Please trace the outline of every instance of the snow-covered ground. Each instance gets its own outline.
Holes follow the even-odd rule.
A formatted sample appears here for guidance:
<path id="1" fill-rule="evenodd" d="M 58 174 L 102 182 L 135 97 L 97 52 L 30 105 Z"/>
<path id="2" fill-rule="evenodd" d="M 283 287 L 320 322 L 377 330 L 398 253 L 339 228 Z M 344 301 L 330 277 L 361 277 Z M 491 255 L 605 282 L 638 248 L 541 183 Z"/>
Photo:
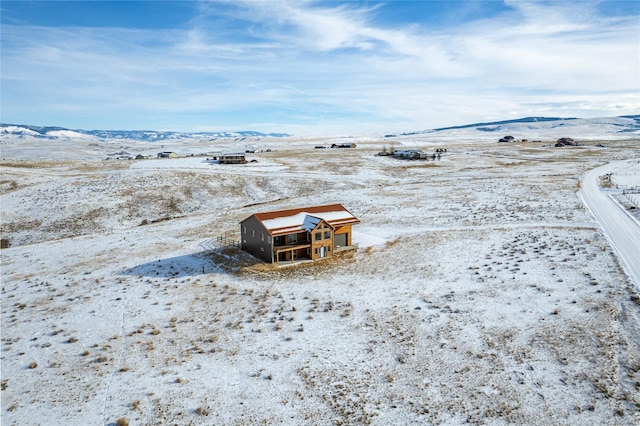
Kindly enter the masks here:
<path id="1" fill-rule="evenodd" d="M 329 140 L 261 140 L 272 151 L 247 155 L 258 162 L 244 165 L 211 165 L 204 156 L 133 161 L 103 159 L 119 151 L 153 154 L 169 150 L 185 155 L 236 150 L 238 146 L 184 141 L 160 146 L 144 142 L 32 141 L 28 139 L 2 140 L 2 237 L 12 244 L 2 252 L 2 425 L 113 424 L 124 418 L 132 425 L 183 424 L 504 424 L 631 425 L 640 423 L 640 297 L 610 241 L 580 198 L 589 170 L 610 163 L 626 166 L 613 173 L 634 183 L 639 169 L 626 159 L 640 158 L 639 140 L 608 140 L 605 147 L 583 135 L 584 147 L 556 148 L 546 143 L 497 144 L 457 130 L 447 134 L 427 134 L 385 139 L 357 139 L 357 149 L 313 149 Z M 273 269 L 232 248 L 219 246 L 216 236 L 237 234 L 240 221 L 254 212 L 340 202 L 363 222 L 353 232 L 360 249 L 352 256 L 307 267 Z M 426 149 L 447 148 L 440 161 L 412 162 L 373 155 L 390 146 Z"/>

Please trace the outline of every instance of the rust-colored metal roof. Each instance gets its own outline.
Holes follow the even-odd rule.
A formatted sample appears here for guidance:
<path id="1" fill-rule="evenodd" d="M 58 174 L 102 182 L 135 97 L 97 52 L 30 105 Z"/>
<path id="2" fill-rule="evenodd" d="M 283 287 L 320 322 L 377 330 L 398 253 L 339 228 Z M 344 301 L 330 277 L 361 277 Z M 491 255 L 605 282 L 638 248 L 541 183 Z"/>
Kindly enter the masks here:
<path id="1" fill-rule="evenodd" d="M 303 224 L 307 216 L 311 216 L 323 219 L 326 223 L 335 228 L 340 226 L 356 224 L 361 222 L 341 204 L 329 204 L 331 205 L 314 206 L 292 209 L 255 213 L 253 216 L 261 222 L 272 236 L 281 235 L 303 231 Z"/>

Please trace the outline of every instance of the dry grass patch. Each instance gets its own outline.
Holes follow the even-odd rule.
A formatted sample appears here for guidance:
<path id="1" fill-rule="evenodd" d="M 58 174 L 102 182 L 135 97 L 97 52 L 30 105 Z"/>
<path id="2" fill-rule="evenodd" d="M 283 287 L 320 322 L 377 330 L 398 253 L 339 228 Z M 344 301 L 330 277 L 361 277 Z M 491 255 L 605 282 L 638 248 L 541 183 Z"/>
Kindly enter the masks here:
<path id="1" fill-rule="evenodd" d="M 119 418 L 115 423 L 116 426 L 129 426 L 129 420 L 123 417 L 121 418 Z"/>
<path id="2" fill-rule="evenodd" d="M 41 228 L 43 221 L 38 219 L 32 220 L 25 220 L 13 222 L 3 222 L 1 228 L 2 234 L 20 232 L 28 230 L 37 230 Z"/>
<path id="3" fill-rule="evenodd" d="M 405 163 L 404 169 L 425 169 L 436 168 L 441 167 L 441 164 L 438 164 L 438 160 L 430 160 L 426 161 L 413 161 Z"/>
<path id="4" fill-rule="evenodd" d="M 19 185 L 18 184 L 15 180 L 0 180 L 0 194 L 2 194 L 18 189 Z"/>
<path id="5" fill-rule="evenodd" d="M 355 256 L 354 252 L 348 252 L 333 257 L 315 261 L 310 261 L 292 264 L 286 264 L 286 262 L 282 262 L 281 265 L 265 263 L 256 259 L 254 263 L 241 268 L 238 272 L 241 275 L 257 275 L 262 277 L 267 276 L 280 279 L 306 276 L 311 271 L 317 274 L 333 271 L 338 267 L 345 265 Z"/>
<path id="6" fill-rule="evenodd" d="M 390 248 L 394 246 L 400 242 L 402 240 L 399 238 L 397 238 L 393 240 L 386 241 L 385 246 L 385 248 Z"/>
<path id="7" fill-rule="evenodd" d="M 247 274 L 249 275 L 254 274 L 258 274 L 273 273 L 279 270 L 277 264 L 271 264 L 262 262 L 257 259 L 252 263 L 242 266 L 238 272 L 241 274 Z"/>
<path id="8" fill-rule="evenodd" d="M 82 172 L 103 171 L 124 170 L 129 169 L 131 165 L 131 161 L 93 161 L 95 162 L 74 163 L 72 170 Z"/>
<path id="9" fill-rule="evenodd" d="M 71 166 L 75 164 L 75 162 L 65 161 L 9 161 L 4 162 L 0 162 L 0 167 L 26 168 L 28 169 L 47 168 L 51 168 L 65 166 Z"/>

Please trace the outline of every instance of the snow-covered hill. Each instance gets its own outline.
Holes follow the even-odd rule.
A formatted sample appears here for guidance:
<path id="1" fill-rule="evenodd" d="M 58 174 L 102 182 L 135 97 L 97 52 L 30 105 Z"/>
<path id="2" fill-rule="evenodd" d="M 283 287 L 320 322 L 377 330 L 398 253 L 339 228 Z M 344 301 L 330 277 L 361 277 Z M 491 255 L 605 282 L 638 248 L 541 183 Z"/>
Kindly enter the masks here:
<path id="1" fill-rule="evenodd" d="M 636 132 L 640 131 L 640 116 L 623 116 L 621 117 L 610 117 L 586 119 L 572 118 L 544 117 L 528 117 L 519 119 L 485 123 L 479 123 L 467 125 L 435 129 L 437 131 L 441 131 L 464 128 L 472 128 L 478 131 L 492 132 L 507 129 L 521 130 L 526 129 L 548 129 L 561 127 L 568 128 L 583 126 L 606 126 L 618 132 Z"/>
<path id="2" fill-rule="evenodd" d="M 640 115 L 629 116 L 592 118 L 530 117 L 511 120 L 478 123 L 397 134 L 386 134 L 388 138 L 409 136 L 430 135 L 435 137 L 458 136 L 466 138 L 497 140 L 506 134 L 513 135 L 517 140 L 526 139 L 531 140 L 548 138 L 569 137 L 576 139 L 608 139 L 637 138 L 640 134 Z"/>
<path id="3" fill-rule="evenodd" d="M 499 139 L 505 134 L 513 134 L 517 140 L 525 139 L 532 140 L 546 138 L 570 137 L 576 139 L 592 139 L 597 138 L 606 139 L 637 138 L 640 134 L 640 115 L 629 116 L 593 118 L 526 117 L 518 119 L 478 123 L 409 132 L 391 133 L 376 136 L 383 138 L 430 136 L 441 138 L 460 137 L 464 139 L 487 140 Z M 203 141 L 230 140 L 242 141 L 266 138 L 284 138 L 292 136 L 286 133 L 265 133 L 257 131 L 185 132 L 142 130 L 73 130 L 60 127 L 45 127 L 30 125 L 0 124 L 0 140 L 32 138 L 51 140 L 60 140 L 79 139 L 101 141 L 144 141 L 199 140 Z"/>
<path id="4" fill-rule="evenodd" d="M 60 127 L 6 124 L 0 124 L 0 137 L 11 136 L 25 137 L 26 136 L 50 140 L 61 140 L 73 138 L 80 138 L 84 139 L 91 138 L 98 140 L 109 140 L 113 139 L 120 140 L 160 141 L 169 140 L 192 139 L 212 140 L 219 139 L 236 139 L 270 137 L 285 137 L 290 135 L 283 133 L 264 133 L 255 131 L 219 132 L 184 132 L 164 131 L 142 130 L 85 130 L 77 129 L 73 130 Z"/>

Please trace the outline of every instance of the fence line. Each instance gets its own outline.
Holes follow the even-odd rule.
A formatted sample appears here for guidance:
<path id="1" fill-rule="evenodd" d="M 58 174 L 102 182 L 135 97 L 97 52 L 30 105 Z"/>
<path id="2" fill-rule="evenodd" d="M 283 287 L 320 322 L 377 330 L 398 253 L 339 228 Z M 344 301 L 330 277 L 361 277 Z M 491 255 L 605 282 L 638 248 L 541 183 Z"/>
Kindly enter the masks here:
<path id="1" fill-rule="evenodd" d="M 625 194 L 626 198 L 637 208 L 640 208 L 640 192 L 638 192 L 630 193 L 630 192 Z"/>
<path id="2" fill-rule="evenodd" d="M 240 240 L 236 240 L 226 235 L 222 235 L 216 237 L 218 244 L 224 247 L 232 246 L 238 248 L 240 248 Z"/>
<path id="3" fill-rule="evenodd" d="M 617 185 L 615 186 L 619 189 L 623 189 L 623 193 L 624 195 L 629 194 L 639 194 L 640 192 L 640 187 L 635 186 L 621 185 Z"/>
<path id="4" fill-rule="evenodd" d="M 237 248 L 241 248 L 240 240 L 236 240 L 226 235 L 222 235 L 212 238 L 210 238 L 199 243 L 200 246 L 206 251 L 212 251 L 218 248 L 223 247 L 230 247 L 232 246 Z"/>

